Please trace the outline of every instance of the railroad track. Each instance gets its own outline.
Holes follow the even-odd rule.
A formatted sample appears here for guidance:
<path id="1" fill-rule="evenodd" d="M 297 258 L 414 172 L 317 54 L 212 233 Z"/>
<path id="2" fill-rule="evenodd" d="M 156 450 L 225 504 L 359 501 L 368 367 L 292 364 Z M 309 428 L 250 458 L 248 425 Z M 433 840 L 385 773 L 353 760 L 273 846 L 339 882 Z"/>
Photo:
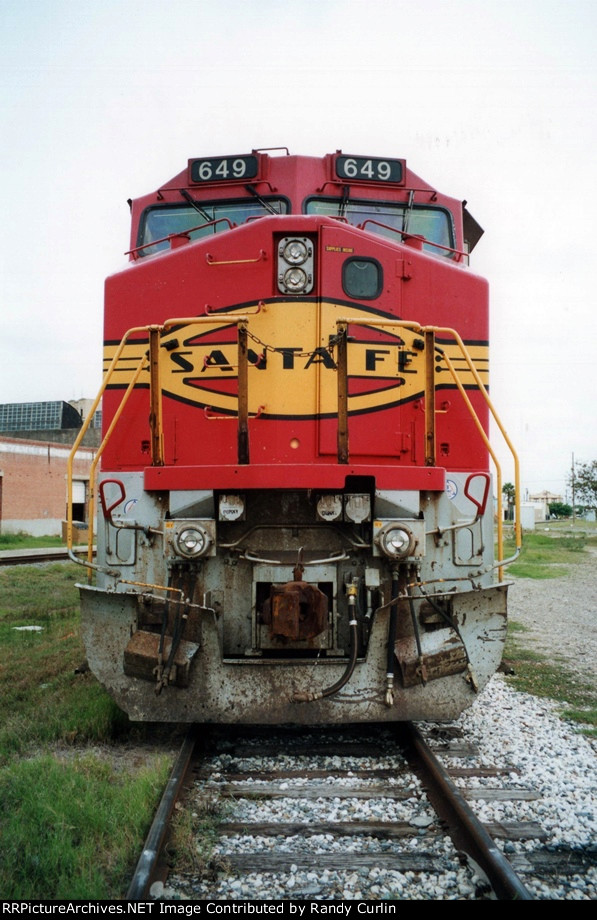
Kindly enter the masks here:
<path id="1" fill-rule="evenodd" d="M 14 565 L 26 565 L 57 561 L 66 561 L 70 558 L 65 547 L 55 547 L 53 548 L 45 548 L 22 550 L 6 550 L 0 552 L 0 567 L 4 567 Z M 86 558 L 86 549 L 80 549 L 78 552 L 82 559 Z"/>
<path id="2" fill-rule="evenodd" d="M 540 839 L 544 835 L 538 824 L 520 821 L 482 826 L 468 803 L 489 796 L 518 801 L 538 797 L 532 789 L 504 789 L 499 782 L 507 769 L 481 766 L 443 766 L 421 733 L 411 724 L 389 727 L 331 730 L 212 731 L 197 745 L 192 735 L 186 738 L 127 895 L 129 901 L 161 896 L 167 873 L 167 891 L 180 897 L 193 899 L 261 897 L 250 893 L 242 879 L 279 877 L 279 891 L 262 897 L 308 898 L 387 898 L 397 872 L 414 880 L 423 873 L 440 875 L 456 888 L 443 897 L 517 899 L 532 899 L 528 891 L 493 839 Z M 167 869 L 163 853 L 169 817 L 184 808 L 196 817 L 217 810 L 220 814 L 211 855 L 198 868 L 194 843 L 176 844 Z M 448 727 L 429 740 L 447 756 L 470 761 L 475 753 L 457 731 Z M 462 889 L 462 875 L 482 880 Z M 224 878 L 229 882 L 224 896 L 220 884 Z M 338 883 L 338 869 L 349 881 Z"/>

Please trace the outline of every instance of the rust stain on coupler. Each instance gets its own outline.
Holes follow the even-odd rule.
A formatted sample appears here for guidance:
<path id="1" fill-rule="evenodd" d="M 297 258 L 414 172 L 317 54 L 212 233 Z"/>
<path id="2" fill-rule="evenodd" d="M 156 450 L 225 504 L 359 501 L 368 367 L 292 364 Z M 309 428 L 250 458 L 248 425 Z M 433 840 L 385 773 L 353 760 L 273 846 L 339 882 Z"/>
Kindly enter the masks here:
<path id="1" fill-rule="evenodd" d="M 279 586 L 272 586 L 270 596 L 264 605 L 263 621 L 269 625 L 272 638 L 282 637 L 295 641 L 306 640 L 317 637 L 328 625 L 328 598 L 315 585 L 299 580 Z"/>

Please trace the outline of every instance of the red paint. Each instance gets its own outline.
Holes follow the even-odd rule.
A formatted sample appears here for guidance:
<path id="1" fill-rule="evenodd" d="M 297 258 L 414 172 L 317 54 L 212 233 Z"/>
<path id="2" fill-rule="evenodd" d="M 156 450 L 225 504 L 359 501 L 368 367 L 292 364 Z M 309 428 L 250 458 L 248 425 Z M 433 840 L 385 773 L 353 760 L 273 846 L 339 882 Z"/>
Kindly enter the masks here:
<path id="1" fill-rule="evenodd" d="M 277 288 L 277 241 L 286 236 L 309 237 L 315 248 L 315 284 L 311 294 L 295 299 L 316 306 L 319 301 L 338 303 L 348 318 L 359 310 L 427 325 L 454 327 L 466 343 L 488 343 L 488 291 L 486 282 L 462 266 L 462 256 L 440 257 L 425 252 L 419 237 L 382 236 L 376 221 L 369 221 L 363 230 L 334 218 L 300 213 L 306 201 L 313 197 L 341 199 L 347 187 L 350 201 L 407 203 L 410 189 L 415 189 L 414 206 L 442 208 L 451 214 L 454 251 L 464 250 L 461 201 L 442 195 L 405 167 L 401 184 L 338 180 L 334 170 L 336 155 L 319 158 L 257 154 L 258 175 L 249 182 L 190 183 L 187 167 L 158 191 L 132 202 L 131 250 L 139 245 L 139 225 L 145 208 L 187 204 L 179 189 L 185 189 L 198 204 L 237 200 L 255 201 L 246 186 L 251 184 L 262 198 L 286 198 L 292 213 L 256 219 L 196 241 L 179 232 L 167 251 L 146 257 L 137 248 L 126 268 L 106 281 L 105 343 L 117 343 L 130 327 L 161 323 L 172 317 L 204 316 L 232 309 L 252 315 L 283 296 Z M 421 393 L 403 403 L 349 417 L 350 465 L 337 464 L 337 420 L 333 418 L 273 418 L 265 411 L 249 421 L 250 465 L 238 467 L 236 419 L 225 419 L 193 383 L 201 382 L 201 369 L 187 373 L 189 401 L 165 395 L 163 402 L 165 467 L 150 468 L 147 388 L 139 388 L 131 398 L 101 460 L 104 471 L 145 470 L 146 489 L 289 487 L 343 488 L 345 475 L 374 475 L 379 488 L 443 490 L 444 469 L 477 471 L 488 468 L 487 452 L 447 372 L 440 374 L 440 385 L 449 391 L 449 409 L 437 415 L 437 468 L 425 467 L 425 432 Z M 342 265 L 350 257 L 373 260 L 383 269 L 383 289 L 374 299 L 351 299 L 342 288 Z M 123 389 L 109 389 L 102 400 L 105 431 L 122 397 Z M 236 377 L 223 371 L 221 383 L 209 383 L 215 397 L 235 391 Z M 385 388 L 384 380 L 350 380 L 350 394 Z M 386 339 L 374 331 L 354 327 L 349 333 L 382 349 Z M 476 389 L 468 394 L 486 428 L 487 410 Z M 185 375 L 183 347 L 176 353 L 177 371 Z M 336 372 L 330 371 L 324 385 L 336 389 Z M 293 344 L 292 313 L 288 314 L 288 343 Z M 447 401 L 442 388 L 436 396 L 436 408 Z M 235 336 L 226 329 L 219 342 L 230 342 Z M 280 352 L 265 357 L 281 360 Z M 324 337 L 336 330 L 321 330 Z"/>

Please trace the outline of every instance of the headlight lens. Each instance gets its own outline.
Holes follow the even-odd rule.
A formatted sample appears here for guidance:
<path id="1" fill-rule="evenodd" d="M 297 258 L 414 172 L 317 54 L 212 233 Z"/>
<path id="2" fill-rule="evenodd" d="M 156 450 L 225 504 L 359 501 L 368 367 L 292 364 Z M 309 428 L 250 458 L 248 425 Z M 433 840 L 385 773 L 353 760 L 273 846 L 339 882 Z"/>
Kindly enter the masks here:
<path id="1" fill-rule="evenodd" d="M 296 240 L 290 240 L 285 246 L 282 253 L 283 258 L 291 265 L 300 265 L 305 262 L 308 256 L 308 248 L 302 240 L 294 239 Z"/>
<path id="2" fill-rule="evenodd" d="M 283 283 L 287 290 L 293 292 L 301 292 L 306 288 L 308 280 L 306 273 L 300 268 L 290 268 L 284 274 L 283 279 Z"/>
<path id="3" fill-rule="evenodd" d="M 402 526 L 390 526 L 381 533 L 379 537 L 379 544 L 383 552 L 391 558 L 397 559 L 404 558 L 412 554 L 414 546 L 414 541 L 412 533 L 406 528 Z"/>
<path id="4" fill-rule="evenodd" d="M 209 547 L 210 541 L 210 537 L 204 529 L 197 526 L 183 528 L 176 536 L 175 541 L 176 548 L 178 553 L 186 558 L 195 558 L 205 554 Z"/>

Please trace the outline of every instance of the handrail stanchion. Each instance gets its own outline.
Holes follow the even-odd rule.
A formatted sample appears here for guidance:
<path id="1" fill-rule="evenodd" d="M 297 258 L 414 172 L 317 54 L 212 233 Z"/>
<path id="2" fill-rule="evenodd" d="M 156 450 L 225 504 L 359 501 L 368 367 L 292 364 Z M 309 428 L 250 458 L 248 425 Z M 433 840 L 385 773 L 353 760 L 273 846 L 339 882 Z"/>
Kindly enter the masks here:
<path id="1" fill-rule="evenodd" d="M 347 357 L 348 345 L 348 324 L 340 321 L 337 325 L 338 331 L 337 383 L 338 391 L 338 411 L 337 450 L 338 462 L 344 464 L 349 463 L 348 426 L 348 361 Z"/>

